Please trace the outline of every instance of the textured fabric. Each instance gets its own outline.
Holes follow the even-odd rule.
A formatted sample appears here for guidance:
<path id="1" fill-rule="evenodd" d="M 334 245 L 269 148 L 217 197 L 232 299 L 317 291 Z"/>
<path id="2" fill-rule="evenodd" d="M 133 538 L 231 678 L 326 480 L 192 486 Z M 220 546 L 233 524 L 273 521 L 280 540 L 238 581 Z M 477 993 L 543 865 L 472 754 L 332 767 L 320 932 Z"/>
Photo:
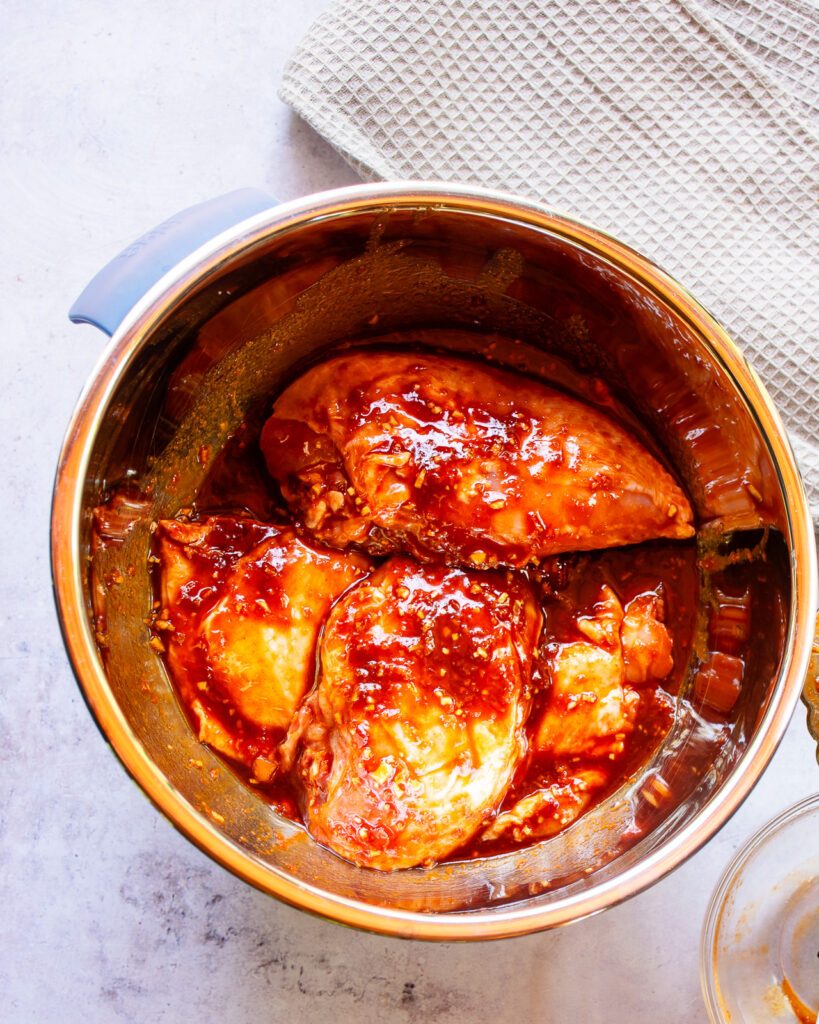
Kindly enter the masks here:
<path id="1" fill-rule="evenodd" d="M 286 69 L 280 95 L 367 177 L 452 179 L 498 187 L 534 197 L 603 228 L 636 247 L 684 282 L 726 325 L 768 387 L 788 424 L 815 514 L 819 513 L 819 142 L 816 133 L 819 8 L 803 0 L 623 0 L 336 0 L 313 26 Z"/>
<path id="2" fill-rule="evenodd" d="M 809 118 L 814 129 L 819 128 L 819 4 L 814 0 L 778 0 L 760 3 L 749 0 L 699 0 L 710 15 L 727 28 L 748 53 L 763 63 L 766 69 L 793 98 L 801 108 L 796 111 L 801 115 Z"/>

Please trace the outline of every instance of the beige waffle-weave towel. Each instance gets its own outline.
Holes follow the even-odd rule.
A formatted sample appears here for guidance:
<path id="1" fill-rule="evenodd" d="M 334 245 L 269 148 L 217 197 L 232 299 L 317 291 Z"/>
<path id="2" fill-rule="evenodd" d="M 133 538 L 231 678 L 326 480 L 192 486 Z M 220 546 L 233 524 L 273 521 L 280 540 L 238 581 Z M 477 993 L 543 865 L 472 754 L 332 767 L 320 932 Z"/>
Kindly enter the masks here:
<path id="1" fill-rule="evenodd" d="M 337 0 L 317 19 L 286 68 L 279 94 L 368 178 L 432 178 L 472 182 L 529 195 L 608 230 L 639 249 L 684 282 L 724 323 L 766 383 L 790 430 L 815 515 L 819 515 L 819 24 L 819 6 L 808 0 Z"/>

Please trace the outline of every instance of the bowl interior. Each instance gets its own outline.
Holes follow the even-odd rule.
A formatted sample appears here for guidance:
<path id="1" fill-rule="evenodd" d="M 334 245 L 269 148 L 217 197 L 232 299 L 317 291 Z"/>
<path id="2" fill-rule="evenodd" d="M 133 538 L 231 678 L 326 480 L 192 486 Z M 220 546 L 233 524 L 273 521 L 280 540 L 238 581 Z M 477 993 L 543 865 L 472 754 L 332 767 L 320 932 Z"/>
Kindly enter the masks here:
<path id="1" fill-rule="evenodd" d="M 815 1020 L 819 1006 L 819 976 L 815 967 L 819 922 L 819 852 L 814 841 L 819 830 L 819 797 L 810 797 L 787 809 L 750 838 L 726 870 L 713 895 L 704 924 L 701 945 L 702 985 L 710 1018 L 716 1023 L 734 1020 Z"/>
<path id="2" fill-rule="evenodd" d="M 623 876 L 686 827 L 737 771 L 775 690 L 786 656 L 790 615 L 792 541 L 781 479 L 754 410 L 737 386 L 721 349 L 685 296 L 649 274 L 638 256 L 558 217 L 529 222 L 487 210 L 406 201 L 319 214 L 256 235 L 248 245 L 218 261 L 163 309 L 161 320 L 114 341 L 118 366 L 108 394 L 98 405 L 84 480 L 79 533 L 79 564 L 91 563 L 83 582 L 87 621 L 98 637 L 109 694 L 147 758 L 184 805 L 249 861 L 276 892 L 283 878 L 301 887 L 384 908 L 429 913 L 499 911 L 518 901 L 545 907 Z M 279 816 L 194 736 L 161 661 L 146 642 L 153 589 L 148 563 L 152 522 L 194 504 L 204 477 L 202 449 L 218 454 L 241 423 L 261 416 L 275 393 L 302 367 L 345 344 L 403 344 L 410 335 L 434 346 L 441 328 L 450 329 L 450 345 L 581 392 L 591 377 L 606 382 L 606 399 L 650 444 L 659 446 L 687 487 L 696 511 L 701 559 L 699 630 L 676 723 L 644 771 L 558 837 L 513 854 L 386 875 L 357 868 L 316 845 L 301 827 Z M 753 613 L 766 629 L 753 631 L 740 699 L 724 714 L 695 698 L 698 669 L 706 656 L 715 583 L 738 574 L 761 596 Z M 130 496 L 118 509 L 117 543 L 94 544 L 91 512 L 118 488 Z M 764 543 L 766 556 L 742 567 L 721 556 Z"/>

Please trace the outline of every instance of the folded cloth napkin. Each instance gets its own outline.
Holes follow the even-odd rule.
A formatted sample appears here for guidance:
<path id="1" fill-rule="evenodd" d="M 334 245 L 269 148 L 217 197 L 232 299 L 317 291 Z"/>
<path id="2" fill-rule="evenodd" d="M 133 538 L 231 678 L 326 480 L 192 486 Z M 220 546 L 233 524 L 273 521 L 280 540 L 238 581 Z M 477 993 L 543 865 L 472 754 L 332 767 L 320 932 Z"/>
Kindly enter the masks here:
<path id="1" fill-rule="evenodd" d="M 343 0 L 335 0 L 312 26 L 285 70 L 279 95 L 368 178 L 444 178 L 493 186 L 531 196 L 607 230 L 633 245 L 684 282 L 726 325 L 768 387 L 789 427 L 815 515 L 819 515 L 819 20 L 819 7 L 808 0 Z"/>

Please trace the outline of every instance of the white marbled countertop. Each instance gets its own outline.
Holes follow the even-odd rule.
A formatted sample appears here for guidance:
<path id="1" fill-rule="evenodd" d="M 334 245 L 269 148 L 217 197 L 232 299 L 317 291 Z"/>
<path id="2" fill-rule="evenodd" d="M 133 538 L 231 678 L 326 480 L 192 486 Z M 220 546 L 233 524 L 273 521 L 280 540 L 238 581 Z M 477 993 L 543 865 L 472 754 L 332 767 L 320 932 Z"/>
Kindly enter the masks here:
<path id="1" fill-rule="evenodd" d="M 104 342 L 92 328 L 69 326 L 65 312 L 90 276 L 126 243 L 179 208 L 243 185 L 260 185 L 283 199 L 355 181 L 355 174 L 275 97 L 280 72 L 292 47 L 327 0 L 237 0 L 232 4 L 137 1 L 115 5 L 99 0 L 4 0 L 0 38 L 0 339 L 4 364 L 2 506 L 5 524 L 0 590 L 2 621 L 0 731 L 0 1020 L 12 1022 L 172 1022 L 192 1020 L 242 1024 L 291 1020 L 304 1024 L 381 1024 L 388 1022 L 611 1024 L 697 1024 L 706 1020 L 698 980 L 698 934 L 709 894 L 732 853 L 757 826 L 790 803 L 818 788 L 819 776 L 801 708 L 771 766 L 741 811 L 703 851 L 656 887 L 603 915 L 555 932 L 493 944 L 434 946 L 358 934 L 308 916 L 255 892 L 207 859 L 155 812 L 114 759 L 85 708 L 66 660 L 52 603 L 48 554 L 49 495 L 59 447 L 74 401 Z"/>

